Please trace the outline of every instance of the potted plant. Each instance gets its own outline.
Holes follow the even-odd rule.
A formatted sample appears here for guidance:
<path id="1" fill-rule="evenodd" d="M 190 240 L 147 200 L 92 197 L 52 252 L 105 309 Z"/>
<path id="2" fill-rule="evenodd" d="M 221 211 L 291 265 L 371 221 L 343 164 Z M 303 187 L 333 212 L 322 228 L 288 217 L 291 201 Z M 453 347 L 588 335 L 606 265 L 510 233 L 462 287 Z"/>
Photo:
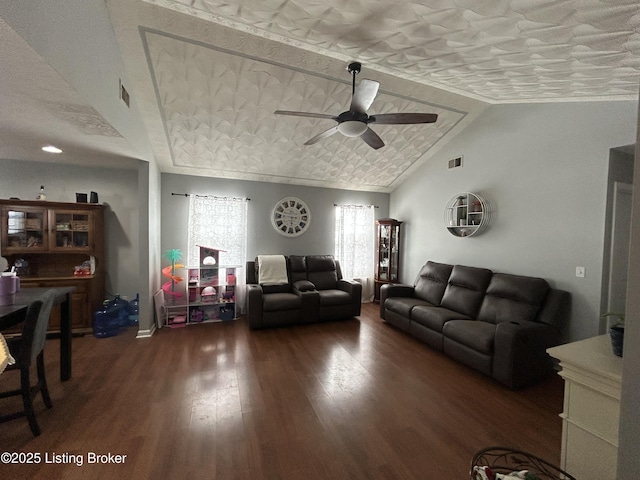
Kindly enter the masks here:
<path id="1" fill-rule="evenodd" d="M 608 312 L 602 315 L 603 318 L 612 317 L 617 318 L 617 322 L 610 326 L 609 331 L 611 339 L 613 352 L 616 356 L 623 357 L 624 329 L 625 314 L 617 312 Z"/>

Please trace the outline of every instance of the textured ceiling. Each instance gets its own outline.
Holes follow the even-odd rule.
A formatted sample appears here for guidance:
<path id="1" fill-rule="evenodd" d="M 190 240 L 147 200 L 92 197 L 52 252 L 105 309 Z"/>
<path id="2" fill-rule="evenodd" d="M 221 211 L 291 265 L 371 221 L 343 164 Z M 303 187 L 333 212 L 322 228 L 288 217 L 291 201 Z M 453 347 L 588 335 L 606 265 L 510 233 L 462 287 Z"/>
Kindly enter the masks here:
<path id="1" fill-rule="evenodd" d="M 333 120 L 295 117 L 276 117 L 273 112 L 278 109 L 337 114 L 349 108 L 352 89 L 348 72 L 344 72 L 345 83 L 186 41 L 153 33 L 145 34 L 160 106 L 168 138 L 174 166 L 206 170 L 209 174 L 226 177 L 315 185 L 328 185 L 341 188 L 386 189 L 412 166 L 428 147 L 434 144 L 466 115 L 462 112 L 380 92 L 370 109 L 370 113 L 413 112 L 439 114 L 438 122 L 432 125 L 375 125 L 374 129 L 388 144 L 381 150 L 373 150 L 359 138 L 347 138 L 340 135 L 325 139 L 313 146 L 302 146 L 306 140 L 336 124 Z"/>
<path id="2" fill-rule="evenodd" d="M 235 0 L 146 0 L 138 12 L 149 78 L 153 84 L 163 137 L 155 149 L 165 171 L 297 184 L 383 191 L 393 190 L 492 103 L 596 100 L 601 99 L 636 99 L 640 74 L 640 9 L 637 1 L 443 0 L 412 1 L 394 0 Z M 372 126 L 387 145 L 374 151 L 361 140 L 334 135 L 311 146 L 303 146 L 306 140 L 334 125 L 333 120 L 274 116 L 276 109 L 315 112 L 336 115 L 348 108 L 352 88 L 346 66 L 352 59 L 364 63 L 360 78 L 371 78 L 381 83 L 381 90 L 368 113 L 433 112 L 439 115 L 437 123 L 428 125 Z"/>
<path id="3" fill-rule="evenodd" d="M 376 66 L 381 71 L 468 94 L 490 101 L 636 95 L 640 68 L 640 6 L 637 0 L 596 1 L 591 0 L 428 0 L 419 2 L 402 0 L 287 0 L 241 0 L 231 1 L 209 0 L 145 0 L 188 14 L 332 56 L 337 52 Z"/>
<path id="4" fill-rule="evenodd" d="M 447 161 L 436 154 L 492 103 L 612 100 L 637 100 L 640 77 L 640 1 L 554 0 L 258 0 L 104 0 L 126 71 L 123 77 L 132 99 L 131 114 L 141 116 L 148 140 L 106 120 L 0 18 L 2 94 L 0 98 L 0 157 L 42 159 L 27 148 L 64 138 L 78 162 L 120 165 L 153 153 L 162 172 L 387 192 L 393 190 L 426 161 Z M 275 110 L 294 110 L 336 115 L 349 108 L 352 81 L 345 67 L 351 60 L 363 63 L 363 70 L 358 79 L 368 78 L 380 82 L 380 90 L 368 113 L 422 112 L 439 114 L 437 123 L 421 125 L 372 125 L 387 145 L 375 151 L 359 139 L 337 134 L 306 147 L 303 142 L 334 125 L 333 120 L 273 115 Z M 72 6 L 59 13 L 73 17 Z"/>

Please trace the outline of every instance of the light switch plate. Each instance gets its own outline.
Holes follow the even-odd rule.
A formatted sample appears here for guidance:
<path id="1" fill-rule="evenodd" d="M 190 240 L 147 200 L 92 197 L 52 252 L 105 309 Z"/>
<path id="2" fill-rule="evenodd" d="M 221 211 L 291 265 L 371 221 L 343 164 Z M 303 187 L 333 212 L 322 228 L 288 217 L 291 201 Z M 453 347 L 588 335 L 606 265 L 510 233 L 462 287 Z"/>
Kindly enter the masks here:
<path id="1" fill-rule="evenodd" d="M 585 277 L 585 267 L 579 266 L 577 266 L 576 269 L 576 277 L 583 278 Z"/>

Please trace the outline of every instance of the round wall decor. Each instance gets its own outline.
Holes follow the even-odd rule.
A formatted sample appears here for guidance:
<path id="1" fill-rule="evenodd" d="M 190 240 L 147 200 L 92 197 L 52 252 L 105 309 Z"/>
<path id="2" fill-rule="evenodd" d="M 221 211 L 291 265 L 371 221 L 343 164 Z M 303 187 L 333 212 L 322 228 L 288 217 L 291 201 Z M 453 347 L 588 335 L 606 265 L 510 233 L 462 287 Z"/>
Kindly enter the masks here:
<path id="1" fill-rule="evenodd" d="M 490 207 L 488 202 L 480 195 L 476 193 L 466 192 L 457 195 L 452 198 L 445 207 L 444 218 L 446 229 L 453 235 L 459 237 L 467 237 L 480 234 L 485 230 L 489 223 L 490 219 Z"/>
<path id="2" fill-rule="evenodd" d="M 296 197 L 285 197 L 276 203 L 272 211 L 271 220 L 273 226 L 276 231 L 282 235 L 289 237 L 295 237 L 301 235 L 308 229 L 311 219 L 311 213 L 309 208 L 304 201 Z"/>

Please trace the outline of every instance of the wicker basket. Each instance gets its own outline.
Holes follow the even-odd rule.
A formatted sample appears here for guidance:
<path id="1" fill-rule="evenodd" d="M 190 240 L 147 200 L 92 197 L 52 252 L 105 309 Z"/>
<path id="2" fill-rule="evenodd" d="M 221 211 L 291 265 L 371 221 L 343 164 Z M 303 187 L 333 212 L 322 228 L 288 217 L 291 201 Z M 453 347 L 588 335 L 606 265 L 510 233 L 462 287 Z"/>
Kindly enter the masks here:
<path id="1" fill-rule="evenodd" d="M 495 473 L 506 474 L 519 471 L 526 470 L 531 474 L 536 476 L 540 480 L 577 480 L 573 476 L 544 460 L 532 454 L 522 451 L 505 447 L 488 447 L 477 452 L 474 456 L 471 463 L 470 476 L 471 480 L 481 480 L 480 474 L 475 472 L 474 467 L 488 466 Z"/>

